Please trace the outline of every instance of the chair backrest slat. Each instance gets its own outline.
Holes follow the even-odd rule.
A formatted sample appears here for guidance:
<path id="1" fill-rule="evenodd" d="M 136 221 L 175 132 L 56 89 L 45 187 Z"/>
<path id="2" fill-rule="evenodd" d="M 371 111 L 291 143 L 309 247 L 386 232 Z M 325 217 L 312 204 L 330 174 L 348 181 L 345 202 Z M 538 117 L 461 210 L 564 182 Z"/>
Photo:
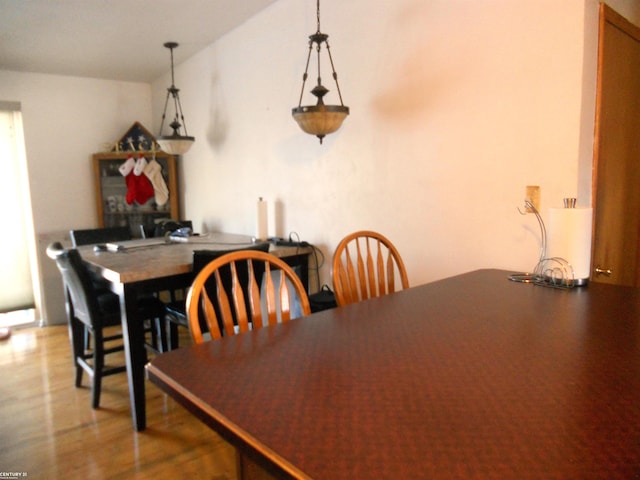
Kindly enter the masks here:
<path id="1" fill-rule="evenodd" d="M 222 335 L 218 324 L 218 320 L 216 314 L 213 304 L 205 289 L 201 298 L 201 306 L 206 318 L 207 327 L 213 339 L 219 339 Z M 218 296 L 217 300 L 219 305 L 222 305 L 229 309 L 228 302 L 224 291 L 217 290 L 216 293 Z M 226 297 L 224 298 L 220 298 L 220 294 Z M 200 337 L 201 339 L 201 333 L 199 333 Z"/>
<path id="2" fill-rule="evenodd" d="M 249 274 L 248 280 L 249 284 L 248 293 L 249 291 L 249 298 L 248 298 L 253 328 L 259 328 L 263 326 L 263 317 L 260 300 L 260 289 L 255 278 L 255 270 L 253 264 L 250 260 L 247 260 L 247 266 Z M 248 324 L 248 317 L 247 322 Z"/>
<path id="3" fill-rule="evenodd" d="M 376 281 L 376 271 L 374 267 L 373 258 L 369 237 L 366 237 L 365 239 L 367 254 L 367 266 L 368 282 L 368 286 L 369 296 L 366 298 L 372 298 L 378 296 L 378 287 Z"/>
<path id="4" fill-rule="evenodd" d="M 268 265 L 265 265 L 265 297 L 267 313 L 267 321 L 268 325 L 273 325 L 277 323 L 277 319 L 278 315 L 276 304 L 276 293 L 272 272 Z"/>
<path id="5" fill-rule="evenodd" d="M 405 265 L 396 247 L 385 237 L 377 232 L 369 231 L 357 231 L 343 238 L 334 252 L 332 276 L 335 295 L 339 306 L 345 305 L 396 292 L 396 276 L 400 281 L 400 289 L 410 288 Z M 354 254 L 356 259 L 352 260 Z"/>
<path id="6" fill-rule="evenodd" d="M 279 287 L 278 287 L 280 306 L 281 304 L 282 318 L 283 322 L 290 320 L 291 311 L 290 298 L 290 294 L 288 285 L 287 285 L 285 277 L 281 274 L 279 281 Z"/>
<path id="7" fill-rule="evenodd" d="M 360 243 L 356 241 L 356 253 L 358 276 L 360 288 L 360 296 L 364 299 L 369 299 L 369 292 L 367 286 L 366 273 L 367 275 L 367 269 L 365 269 L 365 265 L 362 254 L 361 250 Z"/>
<path id="8" fill-rule="evenodd" d="M 236 266 L 236 262 L 231 262 L 232 295 L 237 325 L 240 333 L 245 333 L 249 331 L 249 315 L 247 311 L 245 299 L 241 282 L 238 275 L 238 271 Z M 230 316 L 225 319 L 225 327 L 226 331 L 229 331 L 229 327 L 233 324 L 233 318 Z M 251 278 L 253 275 L 253 270 L 251 265 L 248 265 L 248 282 L 251 283 Z"/>
<path id="9" fill-rule="evenodd" d="M 378 295 L 381 296 L 394 291 L 393 286 L 393 263 L 389 264 L 387 261 L 387 267 L 385 270 L 385 264 L 382 251 L 383 249 L 380 241 L 378 239 L 377 244 L 377 257 L 376 261 L 378 282 Z M 393 259 L 390 254 L 387 259 Z M 387 269 L 390 265 L 392 270 Z M 387 282 L 384 281 L 386 277 Z"/>
<path id="10" fill-rule="evenodd" d="M 395 265 L 393 256 L 389 255 L 387 259 L 387 285 L 388 289 L 387 293 L 395 292 Z"/>

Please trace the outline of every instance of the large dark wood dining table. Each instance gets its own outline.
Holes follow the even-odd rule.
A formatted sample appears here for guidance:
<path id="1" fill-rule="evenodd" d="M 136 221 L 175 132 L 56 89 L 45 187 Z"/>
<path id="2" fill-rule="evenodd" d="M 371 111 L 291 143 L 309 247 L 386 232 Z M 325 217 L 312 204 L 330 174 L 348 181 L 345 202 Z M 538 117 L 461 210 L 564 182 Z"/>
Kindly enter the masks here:
<path id="1" fill-rule="evenodd" d="M 118 242 L 122 248 L 117 251 L 94 251 L 94 245 L 78 247 L 79 251 L 88 268 L 109 282 L 111 288 L 120 298 L 123 332 L 132 418 L 135 430 L 141 431 L 146 428 L 145 387 L 144 367 L 147 362 L 147 354 L 144 344 L 144 336 L 143 319 L 137 318 L 136 311 L 137 300 L 141 294 L 166 290 L 174 290 L 188 287 L 193 280 L 193 250 L 229 250 L 255 244 L 250 236 L 245 235 L 213 232 L 208 234 L 171 242 L 160 239 L 152 239 Z M 280 246 L 270 245 L 270 252 L 288 262 L 300 266 L 305 285 L 308 272 L 308 257 L 312 251 L 311 246 Z"/>
<path id="2" fill-rule="evenodd" d="M 242 457 L 240 477 L 250 479 L 253 467 L 275 478 L 354 479 L 631 479 L 640 477 L 640 290 L 596 283 L 572 289 L 558 289 L 508 281 L 508 271 L 479 270 L 244 334 L 181 349 L 158 356 L 147 365 L 148 378 L 235 446 Z"/>

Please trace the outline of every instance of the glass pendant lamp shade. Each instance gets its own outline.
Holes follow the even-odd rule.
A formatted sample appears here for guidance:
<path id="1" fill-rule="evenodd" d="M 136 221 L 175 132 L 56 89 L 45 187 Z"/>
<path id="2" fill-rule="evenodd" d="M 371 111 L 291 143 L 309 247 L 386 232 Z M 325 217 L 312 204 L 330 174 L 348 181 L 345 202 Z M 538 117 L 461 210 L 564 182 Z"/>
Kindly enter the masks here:
<path id="1" fill-rule="evenodd" d="M 172 155 L 182 155 L 188 151 L 196 138 L 188 136 L 172 135 L 170 136 L 162 136 L 157 138 L 156 141 L 160 147 L 161 150 Z"/>
<path id="2" fill-rule="evenodd" d="M 171 85 L 167 90 L 167 94 L 164 107 L 160 129 L 160 135 L 156 138 L 156 142 L 164 152 L 174 155 L 182 155 L 188 151 L 195 140 L 193 136 L 188 136 L 185 122 L 179 97 L 179 89 L 175 87 L 174 74 L 173 51 L 178 45 L 176 42 L 168 42 L 163 45 L 171 51 L 171 77 L 172 81 Z M 169 125 L 173 132 L 169 135 L 163 135 L 162 133 L 170 98 L 172 101 L 174 112 L 174 116 L 173 120 Z M 181 134 L 181 129 L 184 124 L 184 135 Z"/>
<path id="3" fill-rule="evenodd" d="M 344 120 L 349 114 L 349 108 L 343 104 L 341 93 L 328 42 L 328 35 L 320 32 L 320 2 L 317 0 L 317 32 L 309 36 L 309 49 L 298 107 L 292 108 L 292 116 L 304 132 L 317 136 L 321 143 L 326 135 L 337 131 L 341 126 Z M 325 45 L 331 66 L 332 74 L 340 101 L 340 105 L 325 105 L 323 98 L 330 91 L 322 85 L 320 57 L 322 45 Z M 302 106 L 302 98 L 308 74 L 308 69 L 314 45 L 316 46 L 318 75 L 317 76 L 317 85 L 310 91 L 317 99 L 316 105 L 308 106 Z"/>
<path id="4" fill-rule="evenodd" d="M 321 143 L 323 137 L 338 130 L 349 113 L 349 107 L 327 105 L 322 104 L 314 106 L 303 106 L 292 109 L 292 115 L 302 130 L 306 133 L 314 135 L 321 139 Z"/>

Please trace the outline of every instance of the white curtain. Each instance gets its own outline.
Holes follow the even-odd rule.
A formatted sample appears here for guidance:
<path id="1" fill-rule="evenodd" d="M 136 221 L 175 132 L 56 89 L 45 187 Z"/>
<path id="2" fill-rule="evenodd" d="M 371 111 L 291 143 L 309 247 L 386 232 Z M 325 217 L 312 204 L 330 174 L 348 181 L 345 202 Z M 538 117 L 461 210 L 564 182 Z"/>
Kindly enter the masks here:
<path id="1" fill-rule="evenodd" d="M 2 231 L 0 233 L 0 312 L 4 312 L 33 307 L 34 299 L 30 267 L 27 231 L 27 220 L 30 216 L 26 170 L 26 160 L 22 127 L 22 119 L 18 104 L 0 102 L 0 218 Z"/>

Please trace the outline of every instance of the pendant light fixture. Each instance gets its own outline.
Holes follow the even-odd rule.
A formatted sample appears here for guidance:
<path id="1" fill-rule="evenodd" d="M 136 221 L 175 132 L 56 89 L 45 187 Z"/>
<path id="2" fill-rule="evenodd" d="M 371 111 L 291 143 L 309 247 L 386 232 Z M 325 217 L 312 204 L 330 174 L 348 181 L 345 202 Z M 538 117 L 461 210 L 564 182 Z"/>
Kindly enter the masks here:
<path id="1" fill-rule="evenodd" d="M 326 135 L 338 130 L 349 113 L 349 107 L 344 106 L 337 77 L 332 58 L 328 41 L 328 35 L 320 32 L 320 0 L 317 0 L 317 32 L 309 36 L 309 49 L 298 106 L 292 109 L 293 117 L 304 132 L 317 136 L 321 143 Z M 329 91 L 322 83 L 321 76 L 321 44 L 325 44 L 337 91 L 340 101 L 340 105 L 325 105 L 323 98 Z M 302 98 L 308 74 L 310 59 L 314 44 L 316 45 L 318 74 L 317 79 L 317 85 L 310 91 L 317 99 L 317 104 L 310 106 L 302 106 Z"/>
<path id="2" fill-rule="evenodd" d="M 177 155 L 181 155 L 187 152 L 195 140 L 193 136 L 188 136 L 185 122 L 179 97 L 179 89 L 175 87 L 174 74 L 173 49 L 179 46 L 177 42 L 168 42 L 163 45 L 170 50 L 171 58 L 171 85 L 167 90 L 167 94 L 160 129 L 160 134 L 156 140 L 162 150 L 168 154 Z M 173 121 L 169 125 L 173 130 L 172 135 L 162 135 L 162 131 L 164 124 L 170 97 L 173 103 L 175 113 Z M 185 135 L 181 135 L 180 130 L 183 125 Z"/>

